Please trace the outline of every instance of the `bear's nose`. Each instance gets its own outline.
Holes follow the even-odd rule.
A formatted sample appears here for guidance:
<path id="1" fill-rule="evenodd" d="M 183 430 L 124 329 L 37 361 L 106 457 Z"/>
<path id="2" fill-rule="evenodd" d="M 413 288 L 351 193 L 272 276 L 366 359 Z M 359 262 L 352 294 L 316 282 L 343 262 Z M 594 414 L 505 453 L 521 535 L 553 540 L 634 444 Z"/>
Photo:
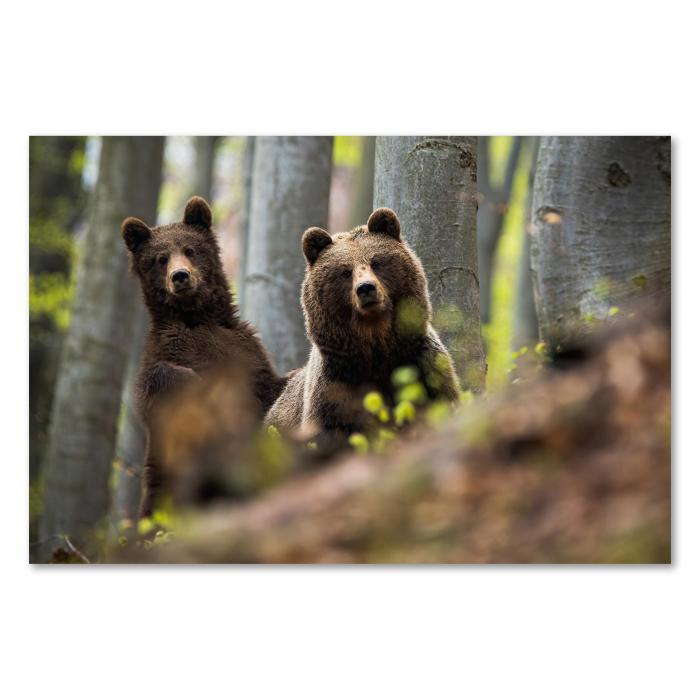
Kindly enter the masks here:
<path id="1" fill-rule="evenodd" d="M 356 293 L 362 302 L 369 301 L 375 298 L 376 294 L 376 285 L 371 282 L 361 282 L 356 288 Z"/>
<path id="2" fill-rule="evenodd" d="M 188 271 L 184 269 L 179 269 L 171 274 L 171 279 L 174 284 L 178 286 L 182 286 L 189 281 L 190 275 Z"/>

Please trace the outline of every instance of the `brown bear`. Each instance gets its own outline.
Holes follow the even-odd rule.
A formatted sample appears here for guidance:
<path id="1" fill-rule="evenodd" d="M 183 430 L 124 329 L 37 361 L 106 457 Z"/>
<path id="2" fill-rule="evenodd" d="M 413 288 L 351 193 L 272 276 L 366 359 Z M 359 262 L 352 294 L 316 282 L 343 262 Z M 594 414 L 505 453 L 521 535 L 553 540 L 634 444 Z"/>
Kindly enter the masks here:
<path id="1" fill-rule="evenodd" d="M 200 197 L 193 197 L 187 202 L 182 222 L 150 228 L 137 218 L 127 218 L 122 225 L 122 235 L 132 259 L 132 269 L 140 279 L 144 299 L 151 321 L 136 387 L 139 411 L 149 431 L 148 449 L 143 475 L 142 517 L 150 515 L 156 498 L 165 486 L 161 459 L 159 455 L 156 414 L 164 399 L 193 379 L 210 370 L 235 365 L 249 378 L 256 412 L 260 420 L 279 395 L 286 382 L 286 378 L 278 376 L 265 349 L 252 326 L 239 318 L 223 270 L 218 243 L 212 228 L 212 215 L 208 203 Z"/>
<path id="2" fill-rule="evenodd" d="M 431 308 L 425 275 L 421 262 L 401 236 L 399 219 L 391 209 L 379 208 L 370 216 L 367 224 L 332 236 L 321 228 L 310 228 L 302 236 L 302 247 L 307 263 L 301 296 L 307 331 L 312 346 L 308 364 L 293 373 L 286 387 L 266 416 L 266 422 L 285 432 L 306 436 L 318 433 L 336 439 L 366 428 L 368 416 L 362 405 L 363 398 L 369 390 L 379 391 L 390 406 L 393 398 L 392 372 L 402 366 L 415 366 L 431 400 L 441 398 L 453 402 L 458 400 L 460 389 L 452 360 L 431 324 Z"/>

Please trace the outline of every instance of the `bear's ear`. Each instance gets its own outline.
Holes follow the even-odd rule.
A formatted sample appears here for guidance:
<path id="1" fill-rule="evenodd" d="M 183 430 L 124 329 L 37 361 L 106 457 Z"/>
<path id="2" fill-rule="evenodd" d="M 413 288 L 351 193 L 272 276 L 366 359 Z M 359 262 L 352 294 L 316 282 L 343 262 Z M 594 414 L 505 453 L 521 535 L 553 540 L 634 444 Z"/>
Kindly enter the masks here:
<path id="1" fill-rule="evenodd" d="M 371 233 L 385 234 L 391 236 L 397 240 L 401 240 L 400 231 L 400 223 L 398 217 L 394 211 L 388 208 L 378 208 L 370 216 L 367 223 L 368 231 Z"/>
<path id="2" fill-rule="evenodd" d="M 316 260 L 323 249 L 332 243 L 332 238 L 324 229 L 317 227 L 312 227 L 305 231 L 302 238 L 302 248 L 305 256 L 309 264 L 313 264 Z"/>
<path id="3" fill-rule="evenodd" d="M 190 225 L 203 227 L 209 229 L 212 224 L 212 215 L 211 210 L 206 200 L 198 196 L 194 196 L 187 202 L 183 218 L 183 223 Z"/>
<path id="4" fill-rule="evenodd" d="M 129 251 L 134 255 L 140 247 L 150 239 L 152 234 L 150 228 L 143 222 L 137 218 L 133 217 L 129 217 L 122 222 L 121 230 L 122 236 Z"/>

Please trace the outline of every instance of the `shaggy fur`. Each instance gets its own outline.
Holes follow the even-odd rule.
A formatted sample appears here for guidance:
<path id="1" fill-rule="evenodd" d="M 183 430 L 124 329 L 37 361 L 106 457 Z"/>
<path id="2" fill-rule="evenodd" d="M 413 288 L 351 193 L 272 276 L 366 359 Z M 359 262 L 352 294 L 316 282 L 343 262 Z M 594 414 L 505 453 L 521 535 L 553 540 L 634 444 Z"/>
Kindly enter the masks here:
<path id="1" fill-rule="evenodd" d="M 459 394 L 459 384 L 451 358 L 430 323 L 431 309 L 424 271 L 418 258 L 401 237 L 399 219 L 391 209 L 375 210 L 365 226 L 332 236 L 320 228 L 309 229 L 303 235 L 302 248 L 308 264 L 301 297 L 307 331 L 312 347 L 307 365 L 294 373 L 288 384 L 267 415 L 266 422 L 290 433 L 298 432 L 305 436 L 319 432 L 340 438 L 366 427 L 366 413 L 362 407 L 363 396 L 370 390 L 380 391 L 390 406 L 393 398 L 391 376 L 394 369 L 408 365 L 417 367 L 430 397 L 455 401 Z"/>
<path id="2" fill-rule="evenodd" d="M 279 395 L 287 380 L 274 371 L 269 357 L 253 327 L 238 317 L 222 267 L 219 247 L 213 230 L 211 211 L 204 198 L 194 197 L 187 202 L 182 222 L 151 228 L 137 218 L 127 218 L 122 225 L 122 235 L 132 257 L 132 269 L 139 278 L 151 321 L 136 387 L 140 412 L 149 432 L 148 450 L 144 473 L 144 483 L 141 516 L 151 514 L 155 498 L 164 487 L 155 415 L 162 401 L 185 383 L 198 377 L 204 372 L 232 364 L 242 368 L 249 379 L 260 420 Z"/>

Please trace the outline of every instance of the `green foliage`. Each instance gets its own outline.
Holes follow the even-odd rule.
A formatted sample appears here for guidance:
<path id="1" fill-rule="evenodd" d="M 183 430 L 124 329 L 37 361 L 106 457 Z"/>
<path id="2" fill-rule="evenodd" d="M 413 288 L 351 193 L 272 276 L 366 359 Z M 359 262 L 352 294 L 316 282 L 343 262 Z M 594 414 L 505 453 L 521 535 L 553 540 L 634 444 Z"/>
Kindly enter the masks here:
<path id="1" fill-rule="evenodd" d="M 29 236 L 30 254 L 37 255 L 40 253 L 45 254 L 52 254 L 60 256 L 64 258 L 70 259 L 73 252 L 73 240 L 69 233 L 59 225 L 57 221 L 53 220 L 39 220 L 34 222 L 30 225 Z"/>
<path id="2" fill-rule="evenodd" d="M 489 389 L 498 389 L 509 381 L 508 375 L 513 365 L 511 354 L 514 319 L 515 299 L 525 225 L 525 207 L 527 202 L 529 169 L 532 144 L 528 144 L 521 152 L 513 184 L 511 198 L 503 224 L 503 232 L 497 247 L 492 280 L 492 311 L 491 322 L 483 326 L 482 331 L 488 351 L 487 360 L 488 364 L 487 385 Z M 495 182 L 502 181 L 504 174 L 512 137 L 491 137 L 490 142 L 492 176 Z"/>
<path id="3" fill-rule="evenodd" d="M 274 426 L 269 426 L 264 430 L 260 432 L 255 442 L 254 457 L 255 470 L 252 476 L 252 485 L 254 489 L 258 490 L 267 488 L 279 482 L 289 471 L 292 461 L 292 456 L 290 447 Z"/>
<path id="4" fill-rule="evenodd" d="M 419 369 L 413 366 L 402 366 L 393 371 L 391 381 L 395 388 L 395 404 L 391 412 L 381 393 L 374 391 L 367 393 L 363 400 L 363 407 L 375 422 L 366 435 L 361 433 L 352 433 L 348 441 L 358 454 L 382 454 L 397 437 L 397 431 L 417 421 L 418 415 L 418 407 L 424 407 L 428 424 L 434 426 L 445 420 L 452 413 L 448 402 L 438 400 L 429 402 L 426 389 L 420 378 Z"/>
<path id="5" fill-rule="evenodd" d="M 29 281 L 29 305 L 30 321 L 38 320 L 42 317 L 48 317 L 59 330 L 65 331 L 69 327 L 71 305 L 74 293 L 74 281 L 67 279 L 62 273 L 48 273 L 37 275 L 30 274 Z"/>
<path id="6" fill-rule="evenodd" d="M 354 433 L 349 436 L 348 441 L 349 445 L 359 454 L 364 455 L 369 452 L 369 441 L 366 436 L 361 433 Z"/>
<path id="7" fill-rule="evenodd" d="M 418 300 L 413 297 L 403 297 L 397 304 L 395 327 L 398 336 L 412 336 L 417 334 L 423 329 L 425 320 L 425 314 Z"/>
<path id="8" fill-rule="evenodd" d="M 394 407 L 394 419 L 395 423 L 399 428 L 406 424 L 415 421 L 416 415 L 416 410 L 414 404 L 407 400 L 402 400 Z"/>
<path id="9" fill-rule="evenodd" d="M 426 412 L 426 419 L 429 425 L 434 428 L 440 425 L 450 416 L 451 412 L 449 404 L 444 401 L 433 401 L 428 405 Z M 471 392 L 467 392 L 471 396 Z"/>
<path id="10" fill-rule="evenodd" d="M 402 387 L 417 382 L 419 379 L 419 373 L 417 368 L 413 366 L 403 366 L 394 370 L 391 377 L 392 384 L 396 387 Z"/>
<path id="11" fill-rule="evenodd" d="M 414 382 L 401 387 L 396 393 L 396 398 L 398 402 L 408 402 L 419 405 L 425 403 L 427 399 L 427 393 L 424 386 L 421 382 Z"/>
<path id="12" fill-rule="evenodd" d="M 365 410 L 373 415 L 377 415 L 384 406 L 383 398 L 380 393 L 375 391 L 376 392 L 370 392 L 363 398 L 363 406 Z"/>
<path id="13" fill-rule="evenodd" d="M 333 146 L 333 166 L 348 167 L 354 168 L 359 166 L 362 154 L 362 136 L 335 136 Z"/>

